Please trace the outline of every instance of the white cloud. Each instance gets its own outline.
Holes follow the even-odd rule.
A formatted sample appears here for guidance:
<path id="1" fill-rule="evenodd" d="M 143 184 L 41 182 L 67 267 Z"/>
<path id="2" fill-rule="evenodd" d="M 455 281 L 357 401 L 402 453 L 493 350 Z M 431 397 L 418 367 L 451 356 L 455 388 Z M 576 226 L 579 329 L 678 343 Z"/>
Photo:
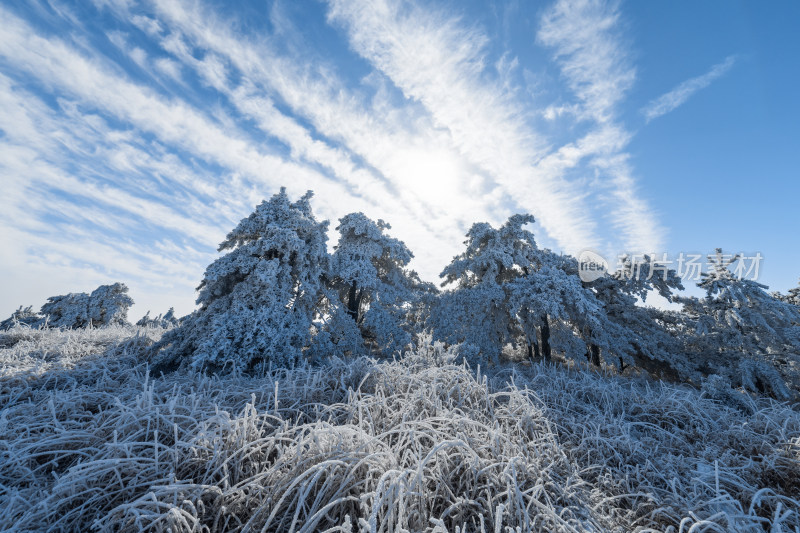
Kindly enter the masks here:
<path id="1" fill-rule="evenodd" d="M 108 40 L 131 59 L 135 63 L 141 68 L 145 70 L 149 69 L 147 53 L 139 47 L 130 45 L 129 40 L 129 35 L 121 31 L 115 30 L 105 33 Z"/>
<path id="2" fill-rule="evenodd" d="M 119 49 L 127 53 L 128 46 L 127 39 L 127 35 L 123 32 L 117 30 L 106 32 L 106 36 L 110 42 L 116 46 Z"/>
<path id="3" fill-rule="evenodd" d="M 685 81 L 667 93 L 655 99 L 642 109 L 647 122 L 664 115 L 672 111 L 684 103 L 696 92 L 709 86 L 713 81 L 722 76 L 730 70 L 738 58 L 734 54 L 727 57 L 724 61 L 715 65 L 706 73 L 702 75 Z"/>
<path id="4" fill-rule="evenodd" d="M 140 68 L 144 69 L 148 69 L 147 59 L 147 55 L 145 51 L 138 47 L 131 47 L 129 54 L 131 58 Z"/>
<path id="5" fill-rule="evenodd" d="M 295 183 L 302 183 L 324 190 L 330 187 L 325 178 L 311 169 L 289 163 L 274 155 L 262 152 L 241 132 L 221 129 L 203 113 L 178 100 L 167 100 L 151 89 L 120 78 L 97 62 L 85 57 L 58 39 L 47 39 L 39 36 L 24 22 L 8 12 L 2 13 L 6 21 L 5 37 L 0 43 L 0 52 L 9 62 L 87 103 L 130 123 L 139 129 L 156 135 L 165 142 L 210 161 L 243 173 L 252 183 L 276 187 L 281 179 Z"/>
<path id="6" fill-rule="evenodd" d="M 558 0 L 543 14 L 537 37 L 538 41 L 554 50 L 554 54 L 569 85 L 582 102 L 585 116 L 600 123 L 608 122 L 614 119 L 617 107 L 634 83 L 636 76 L 635 68 L 631 65 L 618 27 L 620 17 L 617 1 L 606 2 L 601 0 Z"/>
<path id="7" fill-rule="evenodd" d="M 215 52 L 203 51 L 203 60 L 196 59 L 194 51 L 174 28 L 172 33 L 161 41 L 162 46 L 184 64 L 196 70 L 201 77 L 217 90 L 228 97 L 230 101 L 243 116 L 252 121 L 263 131 L 284 143 L 290 148 L 292 158 L 299 161 L 319 165 L 330 171 L 348 187 L 373 205 L 378 205 L 389 213 L 396 213 L 404 218 L 410 215 L 398 209 L 397 197 L 380 182 L 378 177 L 355 163 L 348 152 L 332 146 L 323 140 L 316 139 L 308 129 L 302 126 L 293 118 L 278 110 L 273 100 L 264 92 L 248 81 L 235 87 L 227 75 L 223 60 L 216 54 L 225 52 L 226 46 L 210 46 Z M 264 53 L 269 51 L 258 50 L 245 43 L 238 43 L 234 50 L 250 54 Z M 256 69 L 248 69 L 244 71 L 249 77 L 264 83 L 265 79 Z M 227 54 L 227 60 L 241 67 L 234 54 Z M 232 39 L 217 27 L 215 36 Z M 294 79 L 291 89 L 302 93 L 303 88 L 296 88 L 297 83 Z M 328 111 L 324 106 L 316 109 L 320 114 Z M 223 40 L 220 44 L 235 42 Z"/>
<path id="8" fill-rule="evenodd" d="M 7 169 L 19 149 L 26 154 L 26 160 L 3 178 L 25 193 L 21 196 L 5 195 L 12 209 L 4 210 L 8 238 L 15 242 L 13 271 L 43 274 L 50 264 L 49 279 L 63 279 L 65 290 L 74 290 L 74 271 L 85 269 L 85 280 L 107 280 L 108 273 L 132 285 L 167 283 L 183 286 L 183 279 L 174 269 L 156 272 L 166 257 L 155 253 L 139 261 L 135 246 L 122 246 L 128 238 L 142 241 L 142 237 L 131 233 L 148 221 L 169 231 L 213 246 L 228 227 L 280 184 L 287 184 L 294 195 L 311 188 L 317 193 L 314 205 L 323 216 L 341 216 L 350 211 L 377 208 L 305 164 L 293 164 L 263 150 L 267 147 L 236 128 L 237 117 L 224 120 L 225 128 L 181 99 L 166 98 L 151 88 L 129 82 L 103 56 L 93 57 L 56 38 L 43 38 L 17 16 L 2 12 L 6 25 L 0 53 L 14 68 L 28 73 L 58 95 L 61 109 L 52 109 L 27 93 L 6 110 L 18 126 L 11 131 L 16 146 L 4 148 L 2 163 Z M 373 217 L 398 212 L 399 202 L 382 186 L 374 188 L 358 173 L 365 173 L 339 152 L 314 139 L 286 117 L 284 134 L 307 159 L 352 175 L 363 191 L 384 195 Z M 222 177 L 198 174 L 193 165 L 188 167 L 172 154 L 185 154 L 189 160 L 197 158 L 226 169 Z M 246 99 L 259 96 L 228 88 L 227 76 L 218 76 L 214 82 L 245 110 Z M 194 272 L 194 285 L 211 257 L 206 253 L 189 255 L 206 258 L 205 262 L 181 261 L 180 266 Z M 127 230 L 114 235 L 116 255 L 100 244 L 108 240 L 102 230 L 113 230 L 122 226 Z M 74 172 L 108 179 L 101 189 L 91 181 L 75 179 Z M 80 196 L 90 208 L 80 211 L 72 199 L 58 198 L 63 193 Z M 49 228 L 43 208 L 58 214 L 59 220 Z M 402 154 L 391 153 L 391 139 L 383 138 L 388 153 L 402 164 Z M 7 84 L 0 93 L 0 97 L 13 98 L 15 89 Z M 122 130 L 108 127 L 102 115 L 124 125 Z M 123 260 L 122 249 L 133 253 L 130 263 Z M 135 196 L 121 189 L 132 187 L 139 190 Z M 218 224 L 210 231 L 200 220 Z M 84 226 L 95 228 L 89 233 L 76 231 Z M 421 241 L 426 235 L 424 227 L 416 234 Z M 444 215 L 429 213 L 434 223 Z M 187 303 L 174 302 L 185 313 Z M 427 235 L 430 248 L 439 245 Z M 305 96 L 303 88 L 298 88 L 297 99 Z M 450 241 L 456 249 L 461 235 Z M 25 237 L 32 232 L 40 232 L 35 239 Z M 173 212 L 177 207 L 187 213 L 179 215 Z M 38 101 L 36 112 L 26 113 Z M 21 273 L 5 279 L 23 279 Z M 410 218 L 404 213 L 399 226 Z M 182 298 L 193 298 L 189 289 Z M 255 110 L 247 117 L 260 117 Z M 16 300 L 3 303 L 15 307 Z M 144 202 L 144 195 L 154 198 Z"/>
<path id="9" fill-rule="evenodd" d="M 142 31 L 152 37 L 157 37 L 161 35 L 163 31 L 161 24 L 156 20 L 147 16 L 137 15 L 133 15 L 130 19 L 133 24 Z"/>
<path id="10" fill-rule="evenodd" d="M 144 293 L 144 301 L 175 305 L 182 314 L 191 310 L 193 287 L 199 274 L 213 256 L 213 244 L 222 239 L 225 231 L 213 223 L 221 218 L 206 202 L 199 202 L 193 194 L 201 194 L 193 188 L 190 196 L 180 194 L 180 184 L 200 176 L 169 156 L 159 160 L 157 148 L 147 153 L 131 144 L 140 141 L 129 132 L 111 129 L 98 116 L 82 114 L 72 102 L 60 101 L 61 113 L 57 114 L 37 97 L 13 84 L 7 77 L 0 75 L 0 124 L 14 123 L 16 127 L 7 129 L 0 143 L 0 169 L 5 191 L 0 198 L 0 220 L 4 255 L 2 279 L 13 281 L 3 287 L 5 313 L 21 303 L 41 305 L 46 297 L 53 294 L 86 289 L 86 284 L 124 281 L 133 286 L 161 287 Z M 160 245 L 180 249 L 180 253 L 166 256 L 155 253 L 149 244 L 141 241 L 141 236 L 153 231 L 160 235 Z M 159 197 L 152 186 L 167 176 L 174 191 L 166 198 Z M 226 229 L 232 222 L 230 215 L 221 226 Z"/>
<path id="11" fill-rule="evenodd" d="M 168 58 L 159 58 L 154 61 L 154 67 L 161 73 L 167 76 L 177 82 L 182 83 L 183 81 L 181 77 L 181 67 L 179 63 Z"/>

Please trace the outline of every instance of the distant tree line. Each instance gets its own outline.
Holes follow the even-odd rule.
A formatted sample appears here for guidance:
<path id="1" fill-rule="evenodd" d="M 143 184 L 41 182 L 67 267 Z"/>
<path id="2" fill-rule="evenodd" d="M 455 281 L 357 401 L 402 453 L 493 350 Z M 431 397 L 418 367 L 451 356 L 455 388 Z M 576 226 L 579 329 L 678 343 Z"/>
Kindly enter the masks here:
<path id="1" fill-rule="evenodd" d="M 31 327 L 76 328 L 96 327 L 127 324 L 127 312 L 133 301 L 128 294 L 128 287 L 122 283 L 116 283 L 109 285 L 101 285 L 91 293 L 73 293 L 50 297 L 38 313 L 31 307 L 21 307 L 8 318 L 0 323 L 0 330 L 7 329 L 17 324 L 24 324 Z"/>
<path id="2" fill-rule="evenodd" d="M 800 286 L 785 295 L 767 292 L 764 285 L 735 275 L 729 267 L 737 258 L 726 258 L 719 249 L 709 260 L 712 267 L 698 284 L 706 293 L 700 298 L 677 295 L 684 287 L 674 271 L 659 266 L 645 255 L 643 262 L 624 257 L 618 269 L 590 282 L 581 280 L 577 259 L 540 247 L 525 226 L 535 221 L 533 215 L 514 214 L 499 228 L 476 222 L 466 234 L 465 249 L 441 272 L 443 290 L 422 280 L 408 265 L 414 256 L 403 242 L 389 235 L 390 224 L 354 212 L 339 219 L 337 243 L 330 252 L 327 246 L 328 221 L 317 221 L 310 206 L 311 192 L 292 203 L 283 188 L 235 227 L 219 246 L 222 255 L 208 266 L 198 289 L 197 310 L 179 321 L 172 310 L 151 320 L 149 313 L 136 324 L 169 328 L 152 350 L 159 369 L 188 365 L 208 372 L 247 371 L 259 366 L 292 366 L 305 359 L 367 355 L 391 357 L 436 341 L 453 346 L 471 364 L 493 365 L 504 359 L 584 364 L 713 387 L 734 387 L 789 400 L 800 388 Z M 133 303 L 123 283 L 98 287 L 94 292 L 51 297 L 38 313 L 21 308 L 0 325 L 1 330 L 20 322 L 35 327 L 82 327 L 127 323 L 127 308 Z M 642 305 L 652 292 L 682 305 L 682 311 L 668 311 Z"/>

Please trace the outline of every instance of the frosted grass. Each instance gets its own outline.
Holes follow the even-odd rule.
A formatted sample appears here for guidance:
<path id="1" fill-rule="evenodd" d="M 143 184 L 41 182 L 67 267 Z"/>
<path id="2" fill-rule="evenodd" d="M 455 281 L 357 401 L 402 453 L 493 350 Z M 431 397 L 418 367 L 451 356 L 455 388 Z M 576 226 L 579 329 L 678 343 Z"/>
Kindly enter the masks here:
<path id="1" fill-rule="evenodd" d="M 693 389 L 649 381 L 546 366 L 508 365 L 485 371 L 453 364 L 448 354 L 432 348 L 396 361 L 330 359 L 320 365 L 262 371 L 259 376 L 206 376 L 185 369 L 159 378 L 149 375 L 146 347 L 164 330 L 122 327 L 79 331 L 13 329 L 0 337 L 0 531 L 280 531 L 379 532 L 654 531 L 675 532 L 800 531 L 800 412 L 785 404 L 742 396 L 746 409 L 721 404 Z"/>

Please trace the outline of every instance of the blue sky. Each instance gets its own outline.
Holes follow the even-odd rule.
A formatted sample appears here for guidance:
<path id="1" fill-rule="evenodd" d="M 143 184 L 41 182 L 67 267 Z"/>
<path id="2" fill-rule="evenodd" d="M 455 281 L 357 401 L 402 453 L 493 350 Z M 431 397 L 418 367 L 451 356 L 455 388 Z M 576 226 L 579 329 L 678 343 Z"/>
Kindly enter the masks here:
<path id="1" fill-rule="evenodd" d="M 498 224 L 515 212 L 530 212 L 538 218 L 534 230 L 541 245 L 573 254 L 590 247 L 613 259 L 620 252 L 711 253 L 715 248 L 762 255 L 759 280 L 782 292 L 796 285 L 800 267 L 796 222 L 800 157 L 799 51 L 800 4 L 796 2 L 608 2 L 561 0 L 541 2 L 396 2 L 387 0 L 240 2 L 165 0 L 100 0 L 80 2 L 42 1 L 0 2 L 0 225 L 0 315 L 6 316 L 21 304 L 39 307 L 49 295 L 91 290 L 101 283 L 124 281 L 137 303 L 131 318 L 173 307 L 180 313 L 192 311 L 196 286 L 228 230 L 284 184 L 295 197 L 312 188 L 316 215 L 333 221 L 354 210 L 386 220 L 415 253 L 414 268 L 431 281 L 458 252 L 469 224 L 480 220 Z"/>

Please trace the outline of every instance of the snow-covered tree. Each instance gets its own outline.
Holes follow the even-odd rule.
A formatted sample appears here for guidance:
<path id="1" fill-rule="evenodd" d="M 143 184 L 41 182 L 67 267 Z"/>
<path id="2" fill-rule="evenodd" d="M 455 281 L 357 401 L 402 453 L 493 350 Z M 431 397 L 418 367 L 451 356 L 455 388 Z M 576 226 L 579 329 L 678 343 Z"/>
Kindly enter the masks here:
<path id="1" fill-rule="evenodd" d="M 20 306 L 9 318 L 1 322 L 0 323 L 0 330 L 7 330 L 19 324 L 34 327 L 40 324 L 43 318 L 41 315 L 33 310 L 32 306 L 24 307 Z"/>
<path id="2" fill-rule="evenodd" d="M 433 306 L 430 323 L 435 338 L 451 343 L 465 343 L 477 346 L 486 355 L 492 357 L 500 353 L 504 345 L 523 343 L 530 358 L 550 360 L 553 350 L 570 357 L 585 356 L 592 346 L 599 363 L 599 351 L 602 347 L 608 353 L 619 349 L 619 342 L 624 336 L 622 328 L 607 318 L 603 302 L 580 280 L 577 261 L 571 256 L 560 255 L 537 247 L 533 234 L 522 227 L 534 221 L 532 215 L 514 215 L 498 230 L 485 223 L 473 225 L 467 236 L 467 250 L 455 258 L 442 274 L 446 283 L 456 283 L 455 289 L 442 294 L 437 305 Z"/>
<path id="3" fill-rule="evenodd" d="M 424 285 L 415 272 L 406 268 L 413 255 L 403 242 L 386 234 L 391 226 L 382 220 L 373 221 L 361 213 L 351 213 L 340 219 L 337 230 L 341 235 L 332 255 L 330 280 L 332 289 L 337 293 L 338 297 L 331 310 L 328 331 L 333 335 L 358 348 L 362 341 L 385 355 L 401 352 L 412 340 L 412 315 Z M 357 325 L 361 338 L 350 338 L 355 330 L 348 324 L 344 324 L 341 316 L 343 312 Z"/>
<path id="4" fill-rule="evenodd" d="M 703 273 L 698 286 L 706 291 L 705 298 L 681 298 L 685 311 L 697 322 L 697 332 L 721 351 L 736 351 L 752 353 L 777 353 L 800 349 L 794 342 L 794 329 L 800 320 L 800 309 L 790 303 L 779 300 L 767 292 L 767 286 L 752 280 L 736 276 L 728 267 L 739 259 L 738 255 L 725 256 L 718 247 L 714 256 L 709 256 L 710 271 Z"/>
<path id="5" fill-rule="evenodd" d="M 198 303 L 201 307 L 183 320 L 180 326 L 168 332 L 156 346 L 162 364 L 174 364 L 188 359 L 194 367 L 215 371 L 250 368 L 261 362 L 287 366 L 295 364 L 311 344 L 315 312 L 324 294 L 325 275 L 329 270 L 329 257 L 326 247 L 328 221 L 317 222 L 310 206 L 311 190 L 294 203 L 289 200 L 284 187 L 269 200 L 262 202 L 251 215 L 243 219 L 218 247 L 227 253 L 209 265 L 199 286 Z"/>
<path id="6" fill-rule="evenodd" d="M 644 255 L 639 258 L 625 256 L 621 258 L 619 267 L 615 272 L 585 284 L 595 295 L 604 308 L 607 321 L 599 330 L 590 332 L 594 339 L 589 341 L 589 358 L 593 365 L 600 365 L 600 353 L 603 352 L 607 363 L 615 363 L 622 370 L 627 366 L 638 366 L 659 374 L 674 374 L 673 364 L 685 371 L 685 361 L 676 361 L 677 343 L 664 327 L 664 321 L 669 319 L 654 308 L 638 305 L 638 299 L 643 305 L 652 290 L 669 301 L 674 300 L 673 290 L 684 290 L 681 281 L 674 271 L 648 255 Z"/>
<path id="7" fill-rule="evenodd" d="M 772 393 L 780 397 L 786 397 L 785 388 L 772 363 L 778 354 L 800 352 L 800 335 L 798 331 L 800 320 L 800 308 L 766 293 L 767 286 L 752 280 L 737 276 L 728 268 L 740 258 L 736 255 L 725 256 L 718 247 L 714 256 L 709 256 L 710 271 L 704 272 L 698 286 L 707 291 L 704 298 L 691 297 L 678 299 L 684 306 L 684 311 L 697 327 L 689 344 L 695 350 L 705 372 L 709 373 L 732 369 L 739 376 L 742 387 L 771 388 Z"/>
<path id="8" fill-rule="evenodd" d="M 789 290 L 786 300 L 787 302 L 800 307 L 800 284 L 794 288 Z"/>
<path id="9" fill-rule="evenodd" d="M 467 233 L 466 250 L 455 258 L 439 275 L 444 279 L 443 286 L 454 284 L 454 289 L 443 293 L 432 308 L 428 326 L 432 329 L 434 338 L 452 344 L 466 343 L 478 347 L 485 358 L 496 360 L 506 344 L 515 342 L 524 334 L 515 316 L 515 310 L 509 298 L 508 284 L 538 268 L 537 248 L 533 234 L 522 226 L 534 222 L 534 216 L 519 214 L 511 216 L 505 224 L 497 230 L 487 223 L 475 223 Z M 525 310 L 531 312 L 543 313 L 538 310 Z"/>
<path id="10" fill-rule="evenodd" d="M 549 359 L 551 349 L 573 358 L 585 355 L 590 345 L 607 350 L 612 349 L 614 336 L 611 332 L 616 326 L 608 321 L 603 303 L 598 300 L 593 292 L 584 285 L 579 276 L 577 259 L 567 255 L 559 255 L 545 249 L 537 254 L 538 267 L 509 283 L 507 288 L 513 313 L 521 326 L 527 340 L 529 357 L 538 358 L 537 329 L 540 333 L 544 360 Z"/>
<path id="11" fill-rule="evenodd" d="M 128 287 L 121 282 L 108 285 L 101 285 L 90 294 L 82 293 L 72 293 L 65 295 L 50 297 L 41 309 L 41 314 L 45 316 L 44 322 L 47 326 L 69 328 L 96 327 L 117 324 L 127 324 L 127 313 L 129 308 L 134 302 L 128 294 Z"/>

